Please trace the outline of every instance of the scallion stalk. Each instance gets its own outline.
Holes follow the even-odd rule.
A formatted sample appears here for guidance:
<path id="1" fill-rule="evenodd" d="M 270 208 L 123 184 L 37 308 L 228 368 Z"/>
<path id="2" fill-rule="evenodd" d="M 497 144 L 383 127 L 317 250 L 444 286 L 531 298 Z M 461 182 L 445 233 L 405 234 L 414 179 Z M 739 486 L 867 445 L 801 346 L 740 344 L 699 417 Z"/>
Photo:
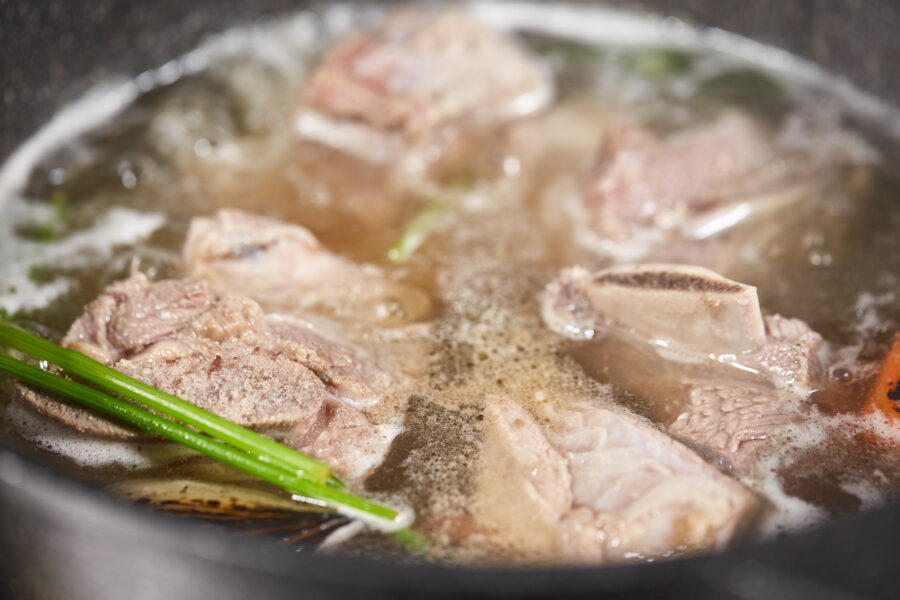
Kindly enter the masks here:
<path id="1" fill-rule="evenodd" d="M 338 487 L 345 487 L 342 482 L 333 476 L 330 468 L 319 461 L 294 450 L 179 398 L 153 387 L 103 364 L 77 351 L 59 346 L 7 323 L 0 323 L 0 343 L 50 363 L 85 380 L 144 404 L 149 407 L 249 453 L 260 461 L 281 467 L 306 478 L 321 482 L 329 482 Z"/>
<path id="2" fill-rule="evenodd" d="M 68 398 L 92 409 L 164 437 L 282 488 L 306 502 L 328 507 L 348 516 L 359 518 L 383 530 L 406 531 L 399 512 L 323 483 L 305 478 L 305 474 L 290 470 L 272 461 L 266 461 L 194 431 L 158 415 L 85 385 L 45 371 L 9 356 L 0 355 L 0 369 L 28 383 Z M 21 350 L 25 343 L 14 346 Z"/>
<path id="3" fill-rule="evenodd" d="M 388 258 L 393 262 L 403 262 L 409 259 L 413 254 L 426 240 L 430 235 L 440 228 L 451 209 L 451 204 L 444 200 L 437 200 L 428 204 L 410 223 L 400 238 L 388 251 Z"/>

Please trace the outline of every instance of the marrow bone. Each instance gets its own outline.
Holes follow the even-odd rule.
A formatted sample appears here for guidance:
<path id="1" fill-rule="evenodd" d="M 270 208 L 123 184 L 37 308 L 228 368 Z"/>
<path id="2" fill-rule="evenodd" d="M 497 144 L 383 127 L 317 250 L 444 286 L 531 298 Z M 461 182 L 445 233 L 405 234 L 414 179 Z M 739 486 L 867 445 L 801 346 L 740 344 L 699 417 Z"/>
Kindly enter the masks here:
<path id="1" fill-rule="evenodd" d="M 594 273 L 577 266 L 564 270 L 557 279 L 548 285 L 543 302 L 543 315 L 546 323 L 557 332 L 575 338 L 590 338 L 612 326 L 628 331 L 674 353 L 690 353 L 707 355 L 740 354 L 758 349 L 766 343 L 766 328 L 759 304 L 756 288 L 733 281 L 701 267 L 670 264 L 623 265 Z"/>

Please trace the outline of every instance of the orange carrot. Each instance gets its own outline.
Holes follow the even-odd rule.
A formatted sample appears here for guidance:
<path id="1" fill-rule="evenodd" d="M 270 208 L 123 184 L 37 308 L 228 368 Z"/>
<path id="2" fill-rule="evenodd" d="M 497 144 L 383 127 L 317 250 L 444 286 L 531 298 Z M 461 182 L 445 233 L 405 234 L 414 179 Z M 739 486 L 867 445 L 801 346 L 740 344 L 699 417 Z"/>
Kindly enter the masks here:
<path id="1" fill-rule="evenodd" d="M 891 421 L 900 421 L 900 338 L 897 338 L 889 351 L 883 363 L 879 374 L 871 390 L 867 399 L 865 411 L 869 413 L 880 411 Z"/>

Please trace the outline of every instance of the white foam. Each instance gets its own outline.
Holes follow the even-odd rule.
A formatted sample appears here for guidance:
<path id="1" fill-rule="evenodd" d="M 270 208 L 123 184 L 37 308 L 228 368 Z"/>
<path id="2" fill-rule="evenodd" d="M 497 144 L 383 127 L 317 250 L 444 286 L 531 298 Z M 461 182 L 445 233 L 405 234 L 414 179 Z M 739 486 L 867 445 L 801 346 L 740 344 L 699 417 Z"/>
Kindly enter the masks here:
<path id="1" fill-rule="evenodd" d="M 785 492 L 778 473 L 792 458 L 780 452 L 772 452 L 761 456 L 754 472 L 750 477 L 744 478 L 744 482 L 759 493 L 771 503 L 769 509 L 765 511 L 758 526 L 758 533 L 764 537 L 771 537 L 791 531 L 803 530 L 825 521 L 828 515 L 823 509 Z M 823 442 L 826 438 L 824 429 L 818 425 L 812 426 L 808 423 L 791 426 L 777 436 L 782 441 L 789 430 L 792 441 L 792 450 L 799 451 Z"/>
<path id="2" fill-rule="evenodd" d="M 56 242 L 41 243 L 24 240 L 14 235 L 14 219 L 4 220 L 0 225 L 0 278 L 6 287 L 0 290 L 0 308 L 11 314 L 24 310 L 31 310 L 45 307 L 69 290 L 72 282 L 63 276 L 42 284 L 32 281 L 30 275 L 33 268 L 47 266 L 57 269 L 82 268 L 99 264 L 111 257 L 115 248 L 136 243 L 147 238 L 164 224 L 164 215 L 157 213 L 145 213 L 122 207 L 114 207 L 98 218 L 91 227 L 76 232 Z M 27 213 L 29 209 L 25 202 L 15 201 L 20 213 Z"/>
<path id="3" fill-rule="evenodd" d="M 191 451 L 175 444 L 155 442 L 141 443 L 102 439 L 87 435 L 49 419 L 40 417 L 18 403 L 13 403 L 7 406 L 3 419 L 5 426 L 37 446 L 71 460 L 81 466 L 95 468 L 119 466 L 131 469 L 144 469 L 174 461 L 189 455 Z"/>
<path id="4" fill-rule="evenodd" d="M 885 325 L 885 321 L 879 313 L 879 308 L 892 306 L 896 300 L 896 295 L 892 290 L 881 294 L 876 295 L 866 291 L 859 294 L 858 298 L 855 304 L 856 314 L 857 319 L 854 328 L 856 334 L 860 337 L 865 337 L 869 336 Z"/>
<path id="5" fill-rule="evenodd" d="M 900 430 L 880 414 L 842 414 L 826 416 L 813 409 L 806 421 L 786 427 L 774 436 L 772 445 L 778 448 L 761 456 L 755 473 L 743 479 L 745 483 L 754 489 L 771 502 L 772 506 L 763 516 L 759 532 L 766 537 L 790 531 L 801 530 L 820 523 L 827 519 L 828 515 L 823 509 L 786 493 L 781 484 L 779 472 L 792 464 L 796 457 L 808 450 L 864 435 L 885 441 L 890 446 L 900 445 Z M 890 499 L 871 482 L 886 475 L 880 471 L 862 475 L 857 469 L 849 469 L 845 472 L 830 474 L 838 477 L 838 486 L 861 500 L 861 509 L 868 509 L 882 505 Z"/>
<path id="6" fill-rule="evenodd" d="M 885 499 L 881 491 L 880 491 L 868 481 L 857 479 L 859 480 L 842 482 L 840 486 L 842 490 L 857 497 L 861 500 L 861 509 L 866 510 L 876 508 L 884 503 Z"/>

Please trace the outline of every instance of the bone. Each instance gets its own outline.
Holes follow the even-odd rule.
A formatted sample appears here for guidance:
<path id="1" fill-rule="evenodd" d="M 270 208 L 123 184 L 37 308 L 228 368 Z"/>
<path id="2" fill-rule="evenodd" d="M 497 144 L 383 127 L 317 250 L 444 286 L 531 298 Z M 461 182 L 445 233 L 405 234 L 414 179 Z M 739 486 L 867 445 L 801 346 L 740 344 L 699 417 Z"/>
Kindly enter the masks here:
<path id="1" fill-rule="evenodd" d="M 730 280 L 710 270 L 694 266 L 671 264 L 643 264 L 620 266 L 593 273 L 576 266 L 562 271 L 558 278 L 548 285 L 544 296 L 542 310 L 545 322 L 555 331 L 574 339 L 589 339 L 602 334 L 611 327 L 616 327 L 672 352 L 705 355 L 741 354 L 762 348 L 766 341 L 765 326 L 755 287 Z"/>

